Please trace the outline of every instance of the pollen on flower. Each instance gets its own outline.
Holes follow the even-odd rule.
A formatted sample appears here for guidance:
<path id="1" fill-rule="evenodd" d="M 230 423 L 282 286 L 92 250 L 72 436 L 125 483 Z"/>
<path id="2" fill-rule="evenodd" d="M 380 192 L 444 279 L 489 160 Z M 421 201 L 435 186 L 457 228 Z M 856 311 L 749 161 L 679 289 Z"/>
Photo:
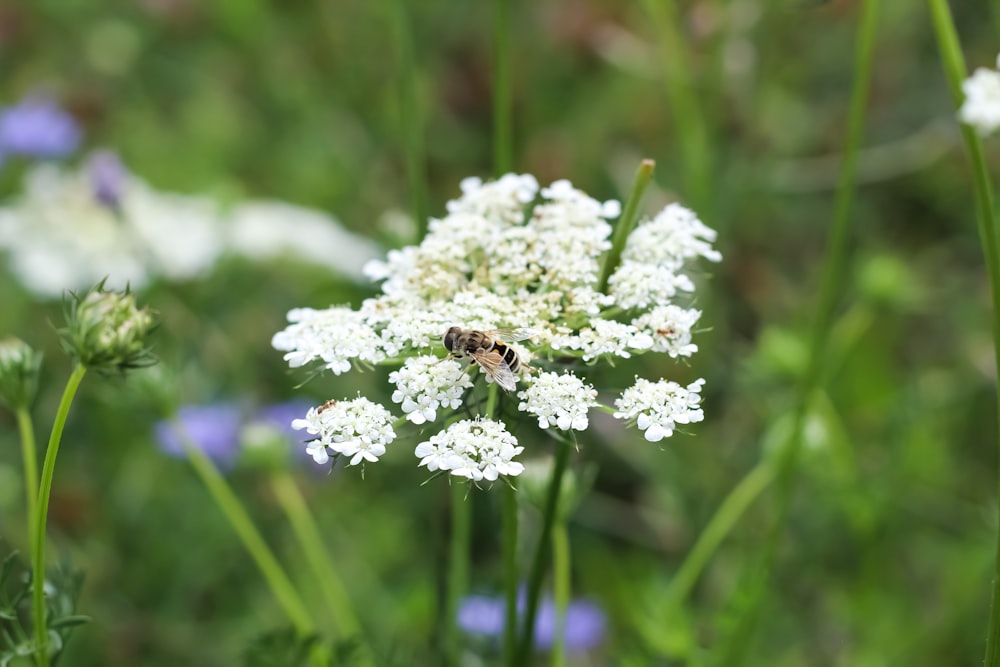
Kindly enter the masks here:
<path id="1" fill-rule="evenodd" d="M 524 450 L 502 422 L 486 419 L 467 420 L 455 423 L 416 447 L 415 456 L 421 459 L 418 465 L 426 466 L 429 471 L 447 471 L 456 476 L 468 478 L 473 481 L 495 481 L 500 475 L 515 476 L 522 473 L 525 467 L 512 459 Z"/>
<path id="2" fill-rule="evenodd" d="M 306 451 L 321 465 L 330 459 L 330 451 L 350 458 L 348 465 L 356 465 L 362 461 L 375 462 L 386 452 L 386 446 L 397 437 L 392 427 L 393 416 L 386 408 L 363 397 L 348 401 L 329 401 L 322 406 L 311 408 L 303 419 L 294 419 L 291 425 L 294 430 L 303 430 L 317 437 L 307 445 Z"/>
<path id="3" fill-rule="evenodd" d="M 630 421 L 634 420 L 637 427 L 644 432 L 646 441 L 657 442 L 672 435 L 676 425 L 700 422 L 705 418 L 700 406 L 701 397 L 700 393 L 705 381 L 701 378 L 684 387 L 675 382 L 662 380 L 654 382 L 638 377 L 635 384 L 624 391 L 615 402 L 615 418 Z"/>
<path id="4" fill-rule="evenodd" d="M 530 382 L 527 388 L 519 392 L 518 396 L 521 400 L 518 409 L 536 416 L 540 428 L 545 429 L 553 427 L 563 430 L 585 430 L 589 427 L 588 409 L 598 404 L 596 400 L 597 391 L 571 372 L 562 373 L 542 372 Z"/>
<path id="5" fill-rule="evenodd" d="M 460 407 L 465 390 L 472 386 L 472 381 L 464 371 L 461 364 L 452 359 L 441 359 L 431 355 L 409 358 L 400 369 L 389 374 L 389 379 L 397 388 L 392 395 L 393 402 L 401 404 L 401 409 L 409 421 L 418 425 L 434 421 L 440 408 L 456 409 Z"/>

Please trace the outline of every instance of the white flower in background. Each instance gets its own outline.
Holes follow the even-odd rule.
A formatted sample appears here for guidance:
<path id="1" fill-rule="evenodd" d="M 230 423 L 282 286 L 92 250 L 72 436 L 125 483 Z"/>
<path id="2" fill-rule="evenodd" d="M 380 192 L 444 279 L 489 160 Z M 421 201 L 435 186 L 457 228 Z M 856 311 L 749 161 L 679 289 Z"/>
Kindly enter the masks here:
<path id="1" fill-rule="evenodd" d="M 977 68 L 972 75 L 961 84 L 966 99 L 958 112 L 961 121 L 974 127 L 982 135 L 990 134 L 1000 126 L 1000 71 L 983 68 Z M 1000 56 L 998 56 L 997 68 L 1000 68 Z"/>
<path id="2" fill-rule="evenodd" d="M 472 386 L 472 382 L 463 368 L 457 361 L 450 359 L 443 359 L 430 355 L 408 358 L 401 369 L 390 373 L 389 381 L 398 387 L 392 394 L 393 402 L 401 404 L 401 408 L 407 419 L 417 425 L 434 421 L 439 408 L 459 409 L 465 390 Z"/>
<path id="3" fill-rule="evenodd" d="M 128 284 L 135 290 L 155 280 L 184 281 L 206 275 L 223 255 L 236 254 L 257 262 L 287 254 L 330 269 L 353 279 L 362 279 L 361 267 L 376 254 L 376 245 L 343 229 L 336 220 L 323 213 L 279 202 L 252 202 L 238 206 L 229 214 L 210 198 L 159 192 L 128 172 L 113 153 L 99 150 L 78 170 L 66 170 L 50 164 L 39 164 L 26 173 L 23 191 L 13 200 L 0 207 L 0 253 L 7 255 L 11 270 L 25 287 L 43 297 L 59 296 L 66 290 L 82 290 L 107 277 L 107 286 L 122 289 Z"/>
<path id="4" fill-rule="evenodd" d="M 693 265 L 699 260 L 718 261 L 722 258 L 712 245 L 716 235 L 689 210 L 674 204 L 634 227 L 622 252 L 622 262 L 612 274 L 605 292 L 600 281 L 611 246 L 611 220 L 621 214 L 619 202 L 595 200 L 563 180 L 542 189 L 532 176 L 509 174 L 494 182 L 464 179 L 460 198 L 447 204 L 447 216 L 431 220 L 421 244 L 390 251 L 385 259 L 369 261 L 363 272 L 381 283 L 381 294 L 363 301 L 359 307 L 297 308 L 288 312 L 289 325 L 273 337 L 273 344 L 293 368 L 317 362 L 337 374 L 377 364 L 398 366 L 390 375 L 392 398 L 411 423 L 422 426 L 446 418 L 460 407 L 484 418 L 483 407 L 504 402 L 486 398 L 477 374 L 463 372 L 464 362 L 444 361 L 443 333 L 453 326 L 474 330 L 528 329 L 536 333 L 521 346 L 511 344 L 524 366 L 531 362 L 538 372 L 532 379 L 519 377 L 518 408 L 537 419 L 540 427 L 582 431 L 589 427 L 588 409 L 598 405 L 595 389 L 571 372 L 549 372 L 566 363 L 597 364 L 654 352 L 685 358 L 698 350 L 690 337 L 701 312 L 687 307 L 695 288 Z M 480 419 L 456 423 L 422 442 L 416 452 L 424 467 L 476 480 L 520 472 L 511 459 L 521 448 L 500 421 Z M 620 415 L 638 424 L 650 441 L 669 436 L 675 424 L 699 421 L 700 380 L 685 390 L 675 383 L 638 383 L 617 405 Z M 671 390 L 697 399 L 681 411 Z"/>
<path id="5" fill-rule="evenodd" d="M 596 390 L 569 371 L 562 373 L 543 372 L 533 379 L 526 389 L 517 394 L 520 399 L 519 410 L 535 415 L 538 419 L 539 428 L 555 427 L 561 430 L 573 430 L 584 431 L 589 427 L 588 408 L 598 405 Z"/>
<path id="6" fill-rule="evenodd" d="M 636 426 L 643 431 L 646 440 L 656 442 L 672 435 L 676 425 L 700 422 L 705 418 L 699 404 L 701 400 L 700 392 L 704 384 L 704 380 L 700 379 L 684 387 L 675 382 L 662 380 L 654 382 L 638 377 L 635 384 L 624 391 L 614 404 L 618 411 L 613 414 L 615 418 L 636 422 Z"/>
<path id="7" fill-rule="evenodd" d="M 415 456 L 421 459 L 419 465 L 426 466 L 431 471 L 443 470 L 460 477 L 464 477 L 474 481 L 495 481 L 500 475 L 517 476 L 524 470 L 523 465 L 512 460 L 524 450 L 501 422 L 483 419 L 471 420 L 466 419 L 455 423 L 416 447 Z"/>
<path id="8" fill-rule="evenodd" d="M 366 263 L 379 255 L 381 251 L 378 245 L 367 239 L 347 231 L 337 220 L 322 212 L 279 201 L 252 201 L 239 204 L 229 212 L 229 250 L 254 261 L 265 261 L 285 256 L 325 267 L 356 280 L 363 279 L 362 269 Z"/>
<path id="9" fill-rule="evenodd" d="M 223 247 L 220 214 L 217 205 L 206 199 L 157 192 L 135 177 L 122 173 L 117 184 L 117 207 L 109 206 L 97 197 L 104 192 L 95 186 L 88 171 L 65 172 L 54 165 L 42 164 L 27 172 L 23 194 L 10 205 L 0 208 L 0 251 L 6 251 L 13 272 L 29 290 L 46 297 L 59 296 L 67 289 L 80 290 L 107 277 L 107 286 L 120 289 L 129 284 L 134 288 L 142 287 L 158 276 L 179 280 L 194 278 L 213 266 Z"/>
<path id="10" fill-rule="evenodd" d="M 319 407 L 310 408 L 305 418 L 293 420 L 292 428 L 298 430 L 305 429 L 308 434 L 317 436 L 307 447 L 306 451 L 321 465 L 330 460 L 329 450 L 350 458 L 348 465 L 355 465 L 363 461 L 375 462 L 386 452 L 386 446 L 394 440 L 396 435 L 392 427 L 393 417 L 384 407 L 363 397 L 348 401 L 330 401 Z"/>

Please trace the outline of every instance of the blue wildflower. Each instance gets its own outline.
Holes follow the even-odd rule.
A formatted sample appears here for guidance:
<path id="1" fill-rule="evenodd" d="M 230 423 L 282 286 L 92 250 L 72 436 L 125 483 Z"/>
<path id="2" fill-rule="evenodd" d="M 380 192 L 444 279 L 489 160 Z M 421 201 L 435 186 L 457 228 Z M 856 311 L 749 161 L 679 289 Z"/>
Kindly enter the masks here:
<path id="1" fill-rule="evenodd" d="M 63 157 L 75 151 L 81 141 L 81 132 L 75 120 L 48 98 L 40 96 L 29 96 L 17 104 L 0 110 L 0 153 L 7 155 L 17 155 L 41 158 L 58 158 Z"/>
<path id="2" fill-rule="evenodd" d="M 116 153 L 108 150 L 101 150 L 93 153 L 87 161 L 87 169 L 93 194 L 97 201 L 112 209 L 119 208 L 127 177 L 127 171 Z"/>
<path id="3" fill-rule="evenodd" d="M 606 632 L 606 615 L 595 603 L 584 600 L 576 600 L 569 603 L 566 611 L 564 644 L 568 653 L 583 652 L 597 647 L 603 642 Z M 459 607 L 457 614 L 457 625 L 469 634 L 498 638 L 503 634 L 505 623 L 505 604 L 503 599 L 477 595 L 471 595 L 464 598 Z M 552 598 L 546 598 L 541 601 L 535 624 L 535 647 L 544 650 L 552 648 L 556 635 L 556 608 Z M 523 598 L 519 603 L 519 613 L 523 605 Z"/>
<path id="4" fill-rule="evenodd" d="M 155 426 L 155 435 L 159 448 L 165 453 L 172 456 L 186 457 L 184 442 L 186 441 L 195 445 L 218 465 L 228 467 L 234 463 L 239 453 L 242 420 L 240 412 L 236 406 L 226 403 L 204 405 L 189 405 L 181 407 L 174 419 L 158 422 Z"/>

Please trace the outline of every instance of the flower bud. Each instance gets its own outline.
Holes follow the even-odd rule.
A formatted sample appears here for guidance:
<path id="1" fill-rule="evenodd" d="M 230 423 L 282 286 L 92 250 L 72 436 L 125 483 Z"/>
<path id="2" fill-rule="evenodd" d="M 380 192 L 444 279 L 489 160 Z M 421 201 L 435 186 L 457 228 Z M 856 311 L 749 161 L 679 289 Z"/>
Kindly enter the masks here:
<path id="1" fill-rule="evenodd" d="M 37 391 L 38 379 L 42 361 L 42 354 L 32 349 L 28 344 L 17 338 L 13 337 L 0 340 L 0 401 L 15 410 L 28 407 L 33 401 Z"/>
<path id="2" fill-rule="evenodd" d="M 155 318 L 150 310 L 137 307 L 134 295 L 127 290 L 123 292 L 103 291 L 103 282 L 93 290 L 81 297 L 74 295 L 67 309 L 67 326 L 61 331 L 64 348 L 80 363 L 88 368 L 125 371 L 130 369 L 152 365 L 157 361 L 145 341 L 155 324 Z"/>

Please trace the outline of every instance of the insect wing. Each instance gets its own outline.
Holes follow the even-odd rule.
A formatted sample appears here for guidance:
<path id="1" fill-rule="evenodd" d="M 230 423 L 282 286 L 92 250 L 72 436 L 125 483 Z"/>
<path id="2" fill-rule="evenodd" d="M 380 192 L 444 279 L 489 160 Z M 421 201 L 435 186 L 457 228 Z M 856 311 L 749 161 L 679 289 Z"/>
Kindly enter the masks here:
<path id="1" fill-rule="evenodd" d="M 537 335 L 537 331 L 530 328 L 502 328 L 498 329 L 483 332 L 491 337 L 506 342 L 517 342 L 529 339 Z"/>
<path id="2" fill-rule="evenodd" d="M 514 375 L 499 353 L 494 351 L 487 353 L 483 353 L 477 352 L 470 355 L 472 358 L 500 387 L 509 392 L 514 391 L 516 387 L 516 380 Z"/>

